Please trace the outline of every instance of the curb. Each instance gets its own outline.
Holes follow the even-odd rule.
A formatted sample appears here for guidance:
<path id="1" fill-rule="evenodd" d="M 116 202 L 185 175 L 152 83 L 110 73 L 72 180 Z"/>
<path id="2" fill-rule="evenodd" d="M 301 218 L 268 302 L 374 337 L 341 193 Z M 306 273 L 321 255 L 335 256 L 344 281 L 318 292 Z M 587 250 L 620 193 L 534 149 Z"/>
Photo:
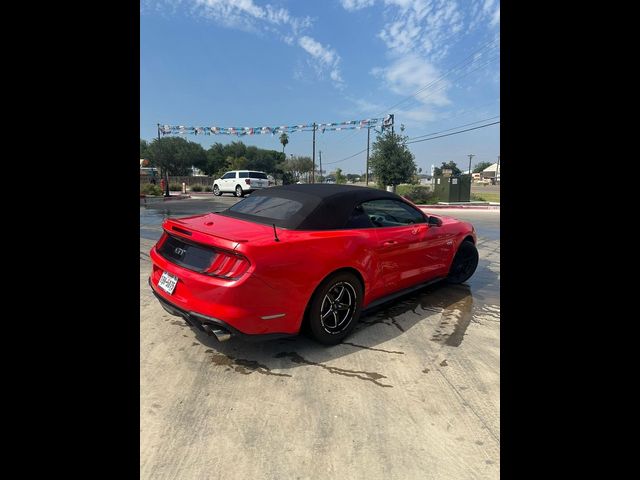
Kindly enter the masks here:
<path id="1" fill-rule="evenodd" d="M 151 203 L 155 203 L 163 201 L 169 201 L 187 199 L 188 199 L 192 198 L 188 195 L 175 195 L 177 196 L 163 197 L 140 197 L 140 203 L 143 204 Z"/>
<path id="2" fill-rule="evenodd" d="M 415 205 L 420 208 L 437 209 L 467 209 L 488 210 L 500 210 L 500 205 Z"/>

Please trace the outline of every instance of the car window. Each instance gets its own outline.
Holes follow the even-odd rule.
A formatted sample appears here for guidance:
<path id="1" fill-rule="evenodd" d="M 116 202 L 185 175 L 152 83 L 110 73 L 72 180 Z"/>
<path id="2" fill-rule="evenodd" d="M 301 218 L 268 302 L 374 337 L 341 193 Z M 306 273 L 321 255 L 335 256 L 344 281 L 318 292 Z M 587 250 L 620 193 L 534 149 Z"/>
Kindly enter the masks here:
<path id="1" fill-rule="evenodd" d="M 233 205 L 228 211 L 272 219 L 282 220 L 290 217 L 299 211 L 303 207 L 302 203 L 295 200 L 270 196 L 251 196 Z"/>
<path id="2" fill-rule="evenodd" d="M 249 172 L 239 172 L 239 178 L 248 178 L 249 176 Z"/>
<path id="3" fill-rule="evenodd" d="M 346 228 L 350 229 L 359 228 L 370 228 L 375 226 L 361 205 L 358 205 L 351 214 L 346 224 Z"/>
<path id="4" fill-rule="evenodd" d="M 382 199 L 365 202 L 361 205 L 363 210 L 375 226 L 380 227 L 385 227 L 400 226 L 426 222 L 425 218 L 420 211 L 411 206 L 400 201 L 389 199 Z"/>
<path id="5" fill-rule="evenodd" d="M 249 176 L 250 178 L 261 179 L 267 179 L 267 175 L 265 173 L 259 172 L 249 172 Z"/>
<path id="6" fill-rule="evenodd" d="M 235 178 L 235 172 L 227 172 L 222 178 L 222 179 L 226 179 Z"/>

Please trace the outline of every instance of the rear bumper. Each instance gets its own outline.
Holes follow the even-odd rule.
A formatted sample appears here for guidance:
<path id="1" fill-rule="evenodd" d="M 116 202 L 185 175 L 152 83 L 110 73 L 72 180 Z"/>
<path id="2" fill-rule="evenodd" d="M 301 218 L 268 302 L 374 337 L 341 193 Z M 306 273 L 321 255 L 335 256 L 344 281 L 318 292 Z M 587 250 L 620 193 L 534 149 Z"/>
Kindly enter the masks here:
<path id="1" fill-rule="evenodd" d="M 186 310 L 170 302 L 157 293 L 150 277 L 148 282 L 154 295 L 161 305 L 169 314 L 181 317 L 191 326 L 212 336 L 212 330 L 220 330 L 231 337 L 239 337 L 245 340 L 262 341 L 293 336 L 293 334 L 283 333 L 255 334 L 247 334 L 238 330 L 222 320 L 195 312 Z M 214 333 L 217 339 L 222 341 L 220 334 Z"/>

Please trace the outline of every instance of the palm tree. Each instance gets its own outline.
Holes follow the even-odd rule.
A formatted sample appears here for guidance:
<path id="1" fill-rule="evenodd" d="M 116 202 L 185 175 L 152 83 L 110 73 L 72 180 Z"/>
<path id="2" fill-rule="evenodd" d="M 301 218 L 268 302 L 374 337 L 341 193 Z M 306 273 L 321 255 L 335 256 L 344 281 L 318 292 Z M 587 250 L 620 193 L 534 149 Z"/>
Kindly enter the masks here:
<path id="1" fill-rule="evenodd" d="M 282 142 L 283 148 L 283 155 L 284 153 L 285 146 L 289 143 L 288 136 L 286 133 L 282 133 L 280 137 L 279 138 L 281 144 Z"/>

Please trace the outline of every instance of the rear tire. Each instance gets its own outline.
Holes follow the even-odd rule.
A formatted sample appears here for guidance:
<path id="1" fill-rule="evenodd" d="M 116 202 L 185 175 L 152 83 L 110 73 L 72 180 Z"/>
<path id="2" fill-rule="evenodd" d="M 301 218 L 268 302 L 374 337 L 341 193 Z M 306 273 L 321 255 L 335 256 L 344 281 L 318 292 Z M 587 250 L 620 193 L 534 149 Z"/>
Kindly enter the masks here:
<path id="1" fill-rule="evenodd" d="M 347 272 L 341 272 L 333 275 L 326 279 L 317 289 L 312 298 L 307 315 L 307 322 L 310 332 L 315 340 L 326 345 L 334 345 L 339 343 L 351 333 L 360 316 L 363 298 L 363 287 L 356 276 Z"/>
<path id="2" fill-rule="evenodd" d="M 219 188 L 218 185 L 214 185 L 213 190 L 213 192 L 215 196 L 221 196 L 222 193 L 221 193 Z"/>
<path id="3" fill-rule="evenodd" d="M 477 268 L 479 257 L 477 249 L 473 242 L 466 240 L 460 245 L 453 260 L 448 276 L 446 280 L 448 283 L 455 284 L 463 283 L 471 277 Z"/>
<path id="4" fill-rule="evenodd" d="M 242 188 L 240 185 L 237 185 L 235 189 L 235 191 L 234 195 L 237 197 L 243 197 L 244 195 Z"/>

